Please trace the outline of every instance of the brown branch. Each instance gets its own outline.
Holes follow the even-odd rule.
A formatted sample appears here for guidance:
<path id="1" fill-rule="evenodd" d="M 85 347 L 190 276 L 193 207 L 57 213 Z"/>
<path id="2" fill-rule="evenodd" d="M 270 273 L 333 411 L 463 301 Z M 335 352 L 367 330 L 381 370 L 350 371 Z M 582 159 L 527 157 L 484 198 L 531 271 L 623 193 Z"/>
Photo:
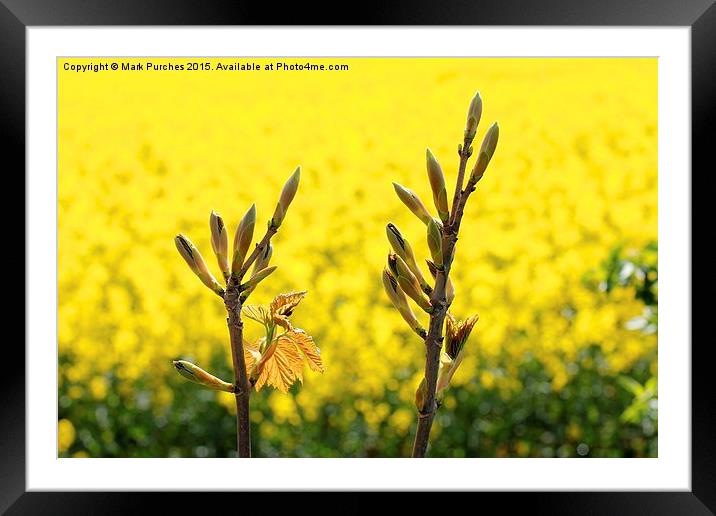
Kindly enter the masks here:
<path id="1" fill-rule="evenodd" d="M 459 152 L 460 160 L 457 179 L 449 221 L 449 225 L 451 226 L 455 225 L 456 217 L 456 210 L 461 198 L 465 172 L 468 159 L 469 159 L 472 153 L 472 148 L 471 146 L 474 136 L 470 138 L 464 138 L 463 145 L 459 147 Z"/>
<path id="2" fill-rule="evenodd" d="M 251 448 L 249 406 L 250 387 L 247 376 L 243 345 L 243 323 L 241 319 L 241 303 L 239 299 L 239 283 L 238 279 L 231 277 L 228 283 L 225 298 L 225 303 L 228 314 L 227 321 L 230 337 L 232 360 L 234 371 L 234 380 L 236 405 L 237 437 L 237 447 L 238 457 L 251 457 Z"/>
<path id="3" fill-rule="evenodd" d="M 245 261 L 237 274 L 229 276 L 225 293 L 223 297 L 227 311 L 227 325 L 229 330 L 233 368 L 236 405 L 237 437 L 237 448 L 238 456 L 242 458 L 251 457 L 251 447 L 249 402 L 251 385 L 247 375 L 243 344 L 243 323 L 241 317 L 242 302 L 240 284 L 247 271 L 269 244 L 271 239 L 278 229 L 270 222 L 268 228 L 264 236 Z"/>
<path id="4" fill-rule="evenodd" d="M 438 269 L 435 280 L 435 285 L 430 300 L 434 310 L 430 316 L 430 322 L 427 337 L 425 338 L 426 356 L 425 370 L 426 392 L 423 409 L 419 411 L 417 428 L 413 447 L 412 456 L 416 458 L 424 457 L 427 450 L 432 423 L 437 409 L 436 396 L 436 389 L 440 358 L 443 340 L 443 330 L 444 322 L 447 312 L 446 287 L 454 255 L 454 251 L 463 214 L 465 205 L 470 193 L 474 190 L 476 182 L 471 177 L 464 192 L 462 189 L 467 162 L 472 152 L 471 147 L 472 139 L 465 138 L 463 146 L 459 149 L 460 163 L 449 224 L 443 228 L 442 248 L 444 265 L 442 270 Z"/>

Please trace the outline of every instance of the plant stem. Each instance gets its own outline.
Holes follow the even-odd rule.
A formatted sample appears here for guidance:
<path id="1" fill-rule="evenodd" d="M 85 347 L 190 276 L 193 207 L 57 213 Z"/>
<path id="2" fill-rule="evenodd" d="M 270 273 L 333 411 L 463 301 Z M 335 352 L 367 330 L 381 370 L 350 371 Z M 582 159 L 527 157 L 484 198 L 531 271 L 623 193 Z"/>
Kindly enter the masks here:
<path id="1" fill-rule="evenodd" d="M 227 311 L 227 325 L 229 330 L 234 377 L 236 407 L 237 437 L 237 453 L 240 458 L 251 458 L 250 414 L 249 409 L 250 387 L 246 369 L 243 344 L 243 324 L 241 316 L 242 301 L 240 287 L 241 281 L 250 267 L 266 247 L 278 229 L 270 224 L 264 236 L 244 263 L 238 273 L 229 277 L 224 297 L 225 304 Z"/>
<path id="2" fill-rule="evenodd" d="M 227 323 L 229 331 L 234 372 L 234 379 L 236 406 L 237 438 L 237 447 L 238 457 L 247 458 L 251 456 L 251 448 L 249 406 L 250 387 L 247 376 L 243 346 L 243 323 L 241 319 L 241 303 L 239 299 L 239 282 L 237 278 L 231 277 L 227 286 L 225 297 L 225 304 L 228 312 Z"/>
<path id="3" fill-rule="evenodd" d="M 425 337 L 426 355 L 425 371 L 426 389 L 425 404 L 418 414 L 418 421 L 412 454 L 414 458 L 423 458 L 427 450 L 432 423 L 437 409 L 436 398 L 436 388 L 443 338 L 443 330 L 444 322 L 447 312 L 446 287 L 454 255 L 454 251 L 465 205 L 468 197 L 475 188 L 475 181 L 470 179 L 465 190 L 462 189 L 467 162 L 471 154 L 471 147 L 472 139 L 465 139 L 459 153 L 460 160 L 454 198 L 451 212 L 450 221 L 443 229 L 442 249 L 443 253 L 443 269 L 436 272 L 435 286 L 430 299 L 433 310 L 430 316 L 430 323 L 426 339 Z"/>

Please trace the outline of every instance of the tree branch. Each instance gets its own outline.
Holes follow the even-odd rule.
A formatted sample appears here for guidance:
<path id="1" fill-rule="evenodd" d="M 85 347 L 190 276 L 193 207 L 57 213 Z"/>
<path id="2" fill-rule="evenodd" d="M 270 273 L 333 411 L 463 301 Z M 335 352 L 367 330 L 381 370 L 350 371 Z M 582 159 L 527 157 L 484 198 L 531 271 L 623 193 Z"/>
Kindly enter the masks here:
<path id="1" fill-rule="evenodd" d="M 237 435 L 237 447 L 238 457 L 251 457 L 251 448 L 249 406 L 250 387 L 247 377 L 243 346 L 243 323 L 241 319 L 241 303 L 239 299 L 239 279 L 231 277 L 228 283 L 225 298 L 225 304 L 228 313 L 227 322 L 229 331 L 234 372 L 234 380 L 236 405 Z"/>
<path id="2" fill-rule="evenodd" d="M 440 358 L 443 340 L 443 330 L 444 322 L 447 312 L 446 287 L 454 256 L 454 251 L 465 206 L 468 196 L 475 188 L 475 181 L 471 178 L 464 193 L 462 189 L 467 162 L 472 152 L 470 146 L 473 140 L 465 138 L 463 146 L 459 150 L 460 161 L 449 225 L 443 228 L 442 250 L 443 254 L 443 269 L 437 271 L 434 288 L 430 300 L 434 310 L 430 317 L 430 322 L 427 337 L 425 338 L 426 356 L 425 372 L 426 392 L 423 409 L 419 411 L 417 428 L 411 457 L 418 458 L 424 457 L 427 450 L 431 428 L 437 408 L 436 397 L 436 389 Z"/>
<path id="3" fill-rule="evenodd" d="M 241 281 L 251 266 L 269 244 L 271 239 L 278 229 L 270 222 L 268 228 L 263 237 L 243 264 L 238 273 L 229 277 L 226 290 L 223 296 L 228 315 L 227 322 L 230 338 L 232 361 L 234 372 L 234 380 L 236 405 L 237 435 L 237 447 L 238 457 L 247 458 L 251 456 L 251 449 L 249 401 L 251 388 L 246 371 L 243 342 L 243 323 L 241 317 L 242 302 L 240 289 Z"/>

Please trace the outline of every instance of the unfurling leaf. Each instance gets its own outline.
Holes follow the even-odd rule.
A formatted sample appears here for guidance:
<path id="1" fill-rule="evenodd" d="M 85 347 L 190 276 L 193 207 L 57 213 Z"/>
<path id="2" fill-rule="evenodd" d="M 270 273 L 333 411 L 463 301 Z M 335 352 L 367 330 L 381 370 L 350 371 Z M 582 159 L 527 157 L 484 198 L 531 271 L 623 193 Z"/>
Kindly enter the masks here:
<path id="1" fill-rule="evenodd" d="M 302 372 L 303 360 L 295 344 L 288 339 L 276 339 L 266 351 L 269 359 L 259 361 L 258 366 L 260 370 L 255 386 L 257 391 L 261 389 L 264 385 L 270 385 L 276 388 L 282 392 L 286 393 L 296 380 L 302 381 Z"/>
<path id="2" fill-rule="evenodd" d="M 273 300 L 270 305 L 271 312 L 275 315 L 279 315 L 289 317 L 292 315 L 294 309 L 307 294 L 307 291 L 300 291 L 298 292 L 294 292 L 277 295 Z"/>
<path id="3" fill-rule="evenodd" d="M 271 323 L 272 319 L 270 311 L 267 307 L 260 305 L 244 305 L 242 308 L 242 313 L 247 317 L 261 324 L 266 325 Z"/>
<path id="4" fill-rule="evenodd" d="M 310 369 L 313 371 L 324 373 L 324 367 L 321 360 L 320 351 L 315 344 L 312 337 L 304 331 L 300 329 L 294 329 L 280 336 L 279 339 L 289 339 L 300 350 L 305 357 Z"/>
<path id="5" fill-rule="evenodd" d="M 449 357 L 454 360 L 458 357 L 462 350 L 466 341 L 479 318 L 478 314 L 469 317 L 463 321 L 457 321 L 452 314 L 448 313 L 446 317 L 445 344 L 445 350 Z"/>

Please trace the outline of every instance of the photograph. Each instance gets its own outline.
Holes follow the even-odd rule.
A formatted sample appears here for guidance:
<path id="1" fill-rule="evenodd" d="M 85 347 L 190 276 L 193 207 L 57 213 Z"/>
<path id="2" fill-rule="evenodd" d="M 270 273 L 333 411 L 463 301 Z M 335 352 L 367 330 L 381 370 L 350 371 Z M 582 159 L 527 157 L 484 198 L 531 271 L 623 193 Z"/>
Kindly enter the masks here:
<path id="1" fill-rule="evenodd" d="M 659 61 L 657 57 L 57 57 L 57 458 L 658 458 L 658 263 Z"/>

